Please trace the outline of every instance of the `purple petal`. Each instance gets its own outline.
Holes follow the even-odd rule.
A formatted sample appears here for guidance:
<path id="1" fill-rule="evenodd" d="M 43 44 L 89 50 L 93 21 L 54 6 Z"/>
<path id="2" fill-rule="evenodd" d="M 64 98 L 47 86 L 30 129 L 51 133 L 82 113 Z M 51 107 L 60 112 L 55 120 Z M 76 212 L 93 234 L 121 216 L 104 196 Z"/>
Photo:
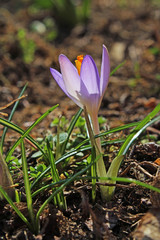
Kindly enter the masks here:
<path id="1" fill-rule="evenodd" d="M 51 73 L 54 79 L 55 79 L 57 83 L 66 95 L 74 101 L 79 107 L 83 108 L 83 105 L 68 93 L 65 86 L 62 76 L 62 74 L 61 74 L 56 70 L 52 68 L 50 68 Z"/>
<path id="2" fill-rule="evenodd" d="M 91 56 L 87 55 L 86 55 L 83 60 L 82 63 L 80 75 L 81 79 L 83 82 L 89 94 L 98 94 L 99 92 L 99 83 L 100 81 L 98 71 L 95 63 Z M 83 89 L 81 89 L 81 94 L 83 94 Z"/>
<path id="3" fill-rule="evenodd" d="M 56 70 L 52 68 L 50 68 L 50 71 L 53 77 L 57 83 L 66 95 L 70 97 L 66 89 L 62 76 L 62 74 L 61 74 Z"/>
<path id="4" fill-rule="evenodd" d="M 101 96 L 103 95 L 107 87 L 109 78 L 110 70 L 110 63 L 108 51 L 106 47 L 105 46 L 104 44 L 103 47 L 102 57 L 101 70 L 100 85 L 100 92 Z"/>
<path id="5" fill-rule="evenodd" d="M 93 94 L 88 92 L 88 90 L 84 84 L 82 80 L 81 82 L 81 88 L 80 92 L 77 92 L 78 97 L 80 100 L 83 106 L 86 106 L 87 108 L 88 113 L 91 113 L 92 111 L 92 109 L 93 107 L 96 112 L 96 109 L 98 109 L 100 104 L 99 103 L 99 92 L 97 93 L 93 93 Z"/>
<path id="6" fill-rule="evenodd" d="M 90 116 L 96 113 L 98 114 L 99 106 L 100 106 L 99 101 L 99 93 L 94 93 L 96 94 L 91 94 L 90 93 L 89 98 L 85 98 L 81 96 L 80 95 L 81 102 L 82 102 L 85 107 L 86 105 L 87 112 L 88 112 Z"/>
<path id="7" fill-rule="evenodd" d="M 69 95 L 78 100 L 77 94 L 78 93 L 75 93 L 80 91 L 80 78 L 77 69 L 75 67 L 66 56 L 61 54 L 59 57 L 59 61 L 62 75 L 66 89 Z"/>

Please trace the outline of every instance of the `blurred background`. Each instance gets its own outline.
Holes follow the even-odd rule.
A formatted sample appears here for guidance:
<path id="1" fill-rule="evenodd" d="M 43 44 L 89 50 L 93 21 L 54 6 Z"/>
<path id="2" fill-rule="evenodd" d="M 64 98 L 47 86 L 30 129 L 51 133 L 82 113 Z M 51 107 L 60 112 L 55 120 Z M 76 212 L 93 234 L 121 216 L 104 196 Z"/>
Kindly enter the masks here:
<path id="1" fill-rule="evenodd" d="M 58 56 L 62 53 L 66 55 L 73 63 L 77 56 L 81 54 L 90 54 L 94 59 L 99 69 L 101 62 L 102 44 L 106 45 L 110 54 L 111 64 L 111 70 L 115 69 L 119 64 L 123 64 L 112 76 L 100 110 L 100 114 L 107 118 L 109 126 L 113 127 L 125 123 L 140 120 L 155 107 L 160 100 L 160 0 L 137 0 L 133 1 L 121 0 L 25 0 L 4 1 L 0 0 L 0 7 L 0 106 L 3 106 L 18 97 L 19 94 L 24 85 L 28 82 L 27 93 L 27 97 L 22 100 L 16 113 L 13 121 L 24 127 L 28 125 L 43 113 L 50 107 L 58 103 L 61 104 L 51 117 L 62 114 L 69 118 L 73 116 L 78 108 L 71 100 L 66 97 L 56 84 L 50 73 L 49 67 L 59 69 Z M 5 110 L 8 114 L 12 107 Z M 49 122 L 44 122 L 46 127 Z"/>

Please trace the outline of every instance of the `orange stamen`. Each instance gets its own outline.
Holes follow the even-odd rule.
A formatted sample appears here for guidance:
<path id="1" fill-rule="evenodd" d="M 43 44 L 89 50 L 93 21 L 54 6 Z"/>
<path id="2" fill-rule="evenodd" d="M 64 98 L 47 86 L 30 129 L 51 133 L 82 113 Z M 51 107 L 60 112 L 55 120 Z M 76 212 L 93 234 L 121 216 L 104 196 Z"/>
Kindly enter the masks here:
<path id="1" fill-rule="evenodd" d="M 77 60 L 75 60 L 76 67 L 78 71 L 79 76 L 80 74 L 81 66 L 83 59 L 83 55 L 79 55 L 78 57 L 77 55 Z"/>

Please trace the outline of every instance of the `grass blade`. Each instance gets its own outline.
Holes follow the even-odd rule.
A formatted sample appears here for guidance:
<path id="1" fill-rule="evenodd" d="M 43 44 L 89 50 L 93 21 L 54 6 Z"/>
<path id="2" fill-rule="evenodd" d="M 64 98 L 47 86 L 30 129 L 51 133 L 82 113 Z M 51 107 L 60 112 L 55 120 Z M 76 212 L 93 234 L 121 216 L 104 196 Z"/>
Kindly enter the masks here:
<path id="1" fill-rule="evenodd" d="M 23 130 L 15 124 L 12 124 L 14 123 L 8 121 L 8 120 L 1 118 L 0 119 L 0 124 L 4 125 L 2 126 L 6 126 L 6 127 L 11 129 L 22 135 L 23 135 L 25 131 Z M 47 158 L 47 156 L 43 150 L 37 142 L 29 135 L 25 137 L 28 139 L 34 146 L 35 144 L 35 147 L 41 151 L 45 158 Z"/>
<path id="2" fill-rule="evenodd" d="M 7 127 L 5 127 L 2 134 L 0 144 L 0 149 L 2 155 L 3 153 L 3 147 L 6 134 L 7 130 Z M 18 105 L 20 100 L 19 100 L 17 101 L 16 101 L 14 105 L 10 115 L 8 119 L 8 121 L 11 121 Z M 18 98 L 19 98 L 23 95 L 25 90 L 26 90 L 27 84 L 23 87 L 23 88 Z"/>
<path id="3" fill-rule="evenodd" d="M 63 184 L 67 179 L 64 179 L 57 182 L 54 182 L 46 185 L 38 189 L 32 193 L 32 199 L 34 197 L 43 191 L 47 189 L 49 189 Z"/>
<path id="4" fill-rule="evenodd" d="M 4 197 L 7 201 L 17 214 L 22 220 L 24 222 L 25 222 L 28 227 L 32 232 L 32 229 L 33 231 L 32 226 L 27 219 L 16 206 L 9 196 L 8 195 L 0 185 L 0 192 Z"/>
<path id="5" fill-rule="evenodd" d="M 117 177 L 120 166 L 123 159 L 123 157 L 127 152 L 132 143 L 135 141 L 146 128 L 155 122 L 160 119 L 160 116 L 156 117 L 155 116 L 160 110 L 160 104 L 158 104 L 153 111 L 144 118 L 135 128 L 126 139 L 119 151 L 116 158 L 114 158 L 109 168 L 107 173 L 107 177 Z M 115 190 L 115 186 L 112 187 L 108 186 L 108 199 L 106 200 L 110 200 L 112 197 Z M 115 183 L 114 181 L 113 183 Z"/>
<path id="6" fill-rule="evenodd" d="M 33 123 L 21 136 L 15 143 L 12 147 L 8 153 L 6 157 L 6 161 L 10 161 L 9 160 L 13 153 L 16 147 L 22 142 L 25 137 L 27 137 L 31 130 L 40 122 L 49 114 L 56 108 L 59 106 L 57 105 L 54 106 L 48 110 Z"/>
<path id="7" fill-rule="evenodd" d="M 86 172 L 92 165 L 93 164 L 95 163 L 93 162 L 91 163 L 86 167 L 72 176 L 72 177 L 68 179 L 53 193 L 42 205 L 37 213 L 36 218 L 36 226 L 40 225 L 39 224 L 39 219 L 40 215 L 48 203 L 52 200 L 54 196 L 64 189 L 66 186 L 72 182 L 79 176 Z M 95 160 L 96 162 L 99 158 L 99 157 L 98 155 L 97 158 Z"/>
<path id="8" fill-rule="evenodd" d="M 73 156 L 78 153 L 81 152 L 85 152 L 83 151 L 89 150 L 91 149 L 91 145 L 87 145 L 83 147 L 82 146 L 89 142 L 89 139 L 87 139 L 85 140 L 76 146 L 74 150 L 72 150 L 69 152 L 65 154 L 56 161 L 56 165 L 57 164 L 63 161 L 69 157 Z M 104 132 L 97 135 L 95 135 L 95 139 L 96 138 L 111 134 L 112 133 L 124 130 L 128 128 L 130 128 L 138 125 L 140 123 L 138 122 L 133 122 L 135 123 L 131 123 L 118 127 L 112 129 Z M 50 165 L 45 171 L 38 176 L 32 184 L 32 189 L 49 170 L 50 172 Z M 106 141 L 102 142 L 102 146 L 104 146 L 108 144 L 112 144 L 117 143 L 124 142 L 124 139 L 118 139 L 120 140 L 116 140 Z"/>
<path id="9" fill-rule="evenodd" d="M 102 137 L 103 137 L 110 134 L 120 131 L 125 130 L 125 129 L 133 127 L 138 125 L 140 122 L 133 122 L 135 123 L 130 123 L 122 126 L 116 127 L 112 129 L 106 131 L 97 135 L 95 135 L 95 138 Z M 79 149 L 82 145 L 84 145 L 89 142 L 89 139 L 88 138 L 86 139 L 76 146 L 75 149 Z"/>
<path id="10" fill-rule="evenodd" d="M 75 125 L 83 110 L 83 109 L 80 108 L 74 117 L 73 117 L 67 132 L 68 134 L 66 141 L 63 143 L 61 151 L 62 155 L 63 155 L 66 149 L 66 145 L 67 145 L 69 139 Z"/>
<path id="11" fill-rule="evenodd" d="M 56 166 L 54 157 L 50 146 L 49 141 L 47 141 L 47 147 L 49 158 L 51 169 L 51 173 L 53 182 L 59 182 L 60 180 L 58 173 L 58 169 L 56 169 Z M 59 192 L 61 193 L 58 193 L 56 197 L 57 197 L 56 199 L 60 209 L 66 209 L 66 203 L 63 193 L 63 191 Z M 58 189 L 56 188 L 52 190 L 55 191 L 55 189 Z"/>
<path id="12" fill-rule="evenodd" d="M 30 186 L 28 172 L 27 161 L 26 159 L 25 148 L 23 140 L 21 143 L 21 147 L 22 161 L 22 168 L 24 180 L 25 190 L 26 194 L 27 206 L 29 214 L 31 221 L 32 226 L 34 227 L 35 223 L 35 219 L 33 210 L 32 199 Z"/>
<path id="13" fill-rule="evenodd" d="M 121 68 L 126 62 L 126 60 L 121 63 L 115 68 L 114 69 L 110 74 L 111 77 L 119 68 Z"/>
<path id="14" fill-rule="evenodd" d="M 69 152 L 65 154 L 56 161 L 56 165 L 57 164 L 72 156 L 76 155 L 77 153 L 86 151 L 91 149 L 91 145 L 87 145 L 83 147 L 82 146 L 89 142 L 89 139 L 87 139 L 85 140 L 76 146 L 74 150 L 72 150 Z M 133 122 L 135 123 L 131 123 L 118 127 L 112 129 L 104 132 L 97 135 L 95 135 L 95 138 L 101 137 L 107 135 L 130 128 L 138 125 L 141 122 Z M 47 169 L 36 178 L 32 184 L 32 188 L 43 178 L 48 171 L 50 171 L 50 165 Z M 117 143 L 124 142 L 124 138 L 123 140 L 119 139 L 120 140 L 116 140 L 106 141 L 102 142 L 102 146 L 104 146 L 108 144 L 112 144 Z"/>
<path id="15" fill-rule="evenodd" d="M 69 152 L 65 154 L 54 163 L 57 164 L 67 159 L 68 158 L 73 156 L 80 152 L 85 152 L 83 151 L 91 150 L 92 146 L 91 148 L 91 145 L 87 145 L 85 146 L 80 148 L 76 150 L 72 150 Z M 34 181 L 31 186 L 31 188 L 34 188 L 37 183 L 50 171 L 50 166 L 48 166 Z M 106 141 L 102 142 L 102 146 L 120 143 L 124 142 L 124 139 L 120 139 L 116 140 Z"/>
<path id="16" fill-rule="evenodd" d="M 110 181 L 111 183 L 119 181 L 117 182 L 120 182 L 133 183 L 142 187 L 149 189 L 153 191 L 155 191 L 159 193 L 160 193 L 160 188 L 155 187 L 146 183 L 142 182 L 141 181 L 130 178 L 118 177 L 106 177 L 108 178 L 102 177 L 102 180 L 107 180 L 108 182 Z"/>
<path id="17" fill-rule="evenodd" d="M 158 118 L 153 119 L 155 116 L 160 110 L 160 104 L 158 104 L 153 111 L 144 118 L 130 134 L 126 139 L 126 140 L 122 146 L 121 147 L 118 154 L 119 156 L 121 155 L 125 155 L 131 145 L 140 135 L 144 130 L 154 122 L 160 119 L 160 116 L 156 117 Z M 153 120 L 153 121 L 150 120 L 154 119 Z"/>

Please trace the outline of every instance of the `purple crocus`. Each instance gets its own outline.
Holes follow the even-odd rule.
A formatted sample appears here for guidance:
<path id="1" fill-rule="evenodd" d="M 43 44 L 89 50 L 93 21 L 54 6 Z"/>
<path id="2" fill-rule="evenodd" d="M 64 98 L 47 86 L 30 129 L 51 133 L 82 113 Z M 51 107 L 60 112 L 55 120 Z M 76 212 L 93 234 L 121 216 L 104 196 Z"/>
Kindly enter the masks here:
<path id="1" fill-rule="evenodd" d="M 82 108 L 86 107 L 86 109 L 90 116 L 97 114 L 104 94 L 108 84 L 109 75 L 110 71 L 110 65 L 108 52 L 106 47 L 103 45 L 102 57 L 101 72 L 100 77 L 99 75 L 97 67 L 94 61 L 91 56 L 87 55 L 83 58 L 82 54 L 79 59 L 77 57 L 76 68 L 65 55 L 61 54 L 59 57 L 59 60 L 61 72 L 60 74 L 56 69 L 50 68 L 51 74 L 65 94 L 75 102 L 78 106 Z"/>
<path id="2" fill-rule="evenodd" d="M 94 139 L 93 133 L 94 134 L 99 134 L 98 111 L 104 94 L 107 87 L 110 71 L 110 65 L 108 52 L 106 47 L 103 45 L 102 57 L 101 70 L 100 77 L 99 75 L 97 67 L 94 61 L 91 56 L 87 55 L 83 58 L 83 55 L 78 56 L 76 62 L 76 68 L 66 56 L 61 54 L 59 57 L 59 60 L 61 72 L 60 74 L 57 70 L 51 68 L 50 70 L 53 77 L 56 81 L 60 87 L 65 93 L 69 97 L 80 107 L 85 109 L 85 116 L 90 139 Z M 106 177 L 107 175 L 102 155 L 101 156 L 96 163 L 96 171 L 98 177 Z M 95 146 L 97 150 L 97 157 L 102 152 L 100 138 L 97 138 Z M 100 186 L 102 199 L 107 199 L 107 194 L 108 194 L 106 186 Z M 90 125 L 88 120 L 88 113 L 90 116 L 90 121 L 91 119 L 93 134 Z M 105 180 L 98 180 L 104 184 Z"/>

